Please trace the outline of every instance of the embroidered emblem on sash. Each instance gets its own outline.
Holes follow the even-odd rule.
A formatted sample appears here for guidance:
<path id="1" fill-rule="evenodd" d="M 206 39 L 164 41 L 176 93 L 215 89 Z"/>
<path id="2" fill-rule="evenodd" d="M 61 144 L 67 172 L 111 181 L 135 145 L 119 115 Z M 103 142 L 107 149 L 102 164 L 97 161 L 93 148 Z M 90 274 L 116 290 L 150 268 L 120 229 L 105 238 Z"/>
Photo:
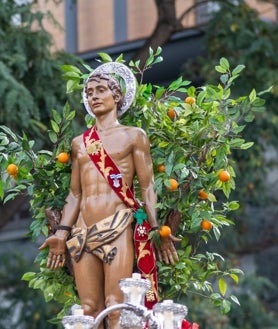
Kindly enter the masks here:
<path id="1" fill-rule="evenodd" d="M 111 174 L 110 177 L 113 181 L 113 185 L 115 188 L 119 188 L 121 185 L 119 179 L 122 178 L 122 174 Z"/>

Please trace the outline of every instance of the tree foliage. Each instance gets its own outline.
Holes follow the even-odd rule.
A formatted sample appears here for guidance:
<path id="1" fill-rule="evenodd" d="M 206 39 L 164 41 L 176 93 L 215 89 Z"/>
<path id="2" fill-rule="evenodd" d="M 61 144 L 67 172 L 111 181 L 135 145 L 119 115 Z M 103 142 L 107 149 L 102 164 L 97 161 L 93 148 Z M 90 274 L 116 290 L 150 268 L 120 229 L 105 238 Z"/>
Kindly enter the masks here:
<path id="1" fill-rule="evenodd" d="M 61 71 L 60 66 L 65 62 L 77 65 L 81 61 L 76 57 L 64 52 L 53 52 L 51 49 L 52 43 L 51 36 L 44 28 L 43 22 L 46 18 L 46 15 L 36 9 L 31 2 L 20 5 L 14 0 L 0 1 L 0 101 L 1 105 L 0 116 L 0 123 L 9 126 L 13 131 L 18 132 L 27 131 L 32 138 L 43 140 L 45 135 L 46 128 L 43 122 L 48 122 L 50 118 L 49 114 L 51 109 L 55 108 L 60 112 L 68 98 L 64 91 L 64 83 L 61 77 Z M 79 104 L 74 99 L 70 99 L 71 104 Z"/>
<path id="2" fill-rule="evenodd" d="M 240 180 L 238 180 L 240 197 L 246 203 L 259 204 L 266 204 L 266 193 L 261 192 L 267 188 L 265 184 L 267 170 L 275 165 L 272 160 L 269 164 L 265 157 L 265 152 L 270 145 L 276 149 L 278 132 L 277 127 L 278 118 L 277 105 L 278 95 L 277 90 L 278 82 L 277 78 L 278 74 L 277 45 L 277 24 L 263 19 L 259 16 L 258 12 L 248 6 L 245 1 L 238 1 L 237 5 L 231 1 L 219 2 L 220 8 L 208 23 L 205 38 L 207 53 L 205 58 L 199 59 L 194 63 L 187 63 L 185 75 L 191 77 L 191 65 L 198 67 L 199 75 L 208 82 L 214 83 L 217 78 L 210 63 L 216 64 L 220 56 L 227 58 L 231 64 L 241 63 L 246 66 L 245 74 L 238 79 L 234 92 L 239 95 L 254 88 L 258 90 L 271 89 L 265 96 L 267 107 L 265 113 L 253 113 L 253 123 L 247 126 L 243 133 L 245 138 L 256 143 L 248 152 L 238 154 L 236 150 L 232 153 L 237 161 L 237 169 L 240 175 Z"/>
<path id="3" fill-rule="evenodd" d="M 158 195 L 158 222 L 162 225 L 166 220 L 183 240 L 178 247 L 180 261 L 173 267 L 159 264 L 159 281 L 161 298 L 171 298 L 185 302 L 188 296 L 197 294 L 207 298 L 224 313 L 228 313 L 232 302 L 239 303 L 237 298 L 228 288 L 229 284 L 238 284 L 242 273 L 240 269 L 227 266 L 223 256 L 206 248 L 208 241 L 212 239 L 219 241 L 223 229 L 233 224 L 228 214 L 239 208 L 238 200 L 230 200 L 231 191 L 236 189 L 235 179 L 236 173 L 234 169 L 235 163 L 231 155 L 231 149 L 239 149 L 243 152 L 253 144 L 243 139 L 241 134 L 245 127 L 253 118 L 252 113 L 264 110 L 264 101 L 254 89 L 247 95 L 233 96 L 232 87 L 244 69 L 243 64 L 232 68 L 227 59 L 221 58 L 219 63 L 215 68 L 219 75 L 219 82 L 215 85 L 209 84 L 196 88 L 190 82 L 179 77 L 167 87 L 143 83 L 143 77 L 138 85 L 136 99 L 128 114 L 123 117 L 122 122 L 144 128 L 149 136 L 155 171 L 155 188 Z M 70 125 L 74 117 L 74 113 L 67 104 L 61 116 L 54 110 L 48 135 L 53 145 L 50 150 L 34 151 L 34 143 L 25 136 L 20 137 L 5 126 L 1 126 L 1 138 L 0 159 L 2 174 L 2 183 L 0 194 L 5 202 L 25 190 L 31 198 L 31 208 L 34 214 L 34 219 L 30 227 L 30 234 L 34 240 L 41 234 L 48 235 L 48 229 L 44 211 L 47 206 L 61 208 L 67 191 L 70 172 L 70 164 L 59 164 L 55 158 L 61 150 L 68 150 L 71 130 Z M 42 251 L 36 259 L 40 264 L 40 272 L 26 272 L 23 279 L 29 282 L 31 288 L 42 290 L 46 301 L 55 300 L 65 305 L 58 317 L 64 316 L 68 306 L 77 301 L 72 279 L 65 268 L 54 273 L 46 268 L 46 251 Z M 64 68 L 64 76 L 68 79 L 67 90 L 80 92 L 89 73 L 67 64 Z M 150 51 L 150 55 L 142 70 L 139 62 L 128 63 L 134 73 L 141 76 L 156 63 L 162 60 L 160 47 L 156 52 Z M 15 163 L 19 169 L 17 175 L 6 176 L 5 171 L 9 163 Z M 219 181 L 218 173 L 223 169 L 227 170 L 232 178 L 226 182 Z M 174 178 L 178 183 L 177 191 L 169 191 L 169 178 Z M 202 230 L 201 223 L 204 218 L 212 223 L 212 230 Z M 178 223 L 171 221 L 173 211 L 180 215 Z M 198 194 L 202 188 L 207 192 L 207 198 L 201 199 Z M 111 61 L 108 54 L 100 54 L 102 61 Z M 157 166 L 163 163 L 166 171 L 160 172 L 156 170 Z M 175 116 L 170 118 L 167 111 L 174 108 Z M 115 61 L 124 62 L 123 56 L 119 56 Z M 88 125 L 93 123 L 87 120 Z"/>

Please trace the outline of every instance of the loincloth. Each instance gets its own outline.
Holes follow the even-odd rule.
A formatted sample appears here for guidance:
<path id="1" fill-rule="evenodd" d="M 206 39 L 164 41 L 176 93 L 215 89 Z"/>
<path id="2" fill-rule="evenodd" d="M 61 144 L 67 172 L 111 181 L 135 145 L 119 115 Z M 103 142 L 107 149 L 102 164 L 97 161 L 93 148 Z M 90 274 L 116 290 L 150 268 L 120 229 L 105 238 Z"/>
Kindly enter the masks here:
<path id="1" fill-rule="evenodd" d="M 77 263 L 80 259 L 83 251 L 90 252 L 97 256 L 105 263 L 110 263 L 114 258 L 117 252 L 117 247 L 108 244 L 117 238 L 133 221 L 133 215 L 131 209 L 122 209 L 114 214 L 87 228 L 83 227 L 73 227 L 71 233 L 71 238 L 67 242 L 67 247 L 71 256 Z"/>

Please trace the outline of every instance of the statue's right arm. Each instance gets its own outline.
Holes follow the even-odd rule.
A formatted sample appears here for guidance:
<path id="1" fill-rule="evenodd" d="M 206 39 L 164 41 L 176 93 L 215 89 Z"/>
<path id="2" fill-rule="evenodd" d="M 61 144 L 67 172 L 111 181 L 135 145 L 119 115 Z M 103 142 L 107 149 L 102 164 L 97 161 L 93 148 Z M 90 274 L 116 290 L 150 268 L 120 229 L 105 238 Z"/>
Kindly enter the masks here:
<path id="1" fill-rule="evenodd" d="M 61 220 L 60 225 L 68 226 L 72 227 L 75 223 L 78 217 L 80 211 L 81 191 L 80 171 L 78 159 L 78 152 L 80 140 L 75 138 L 72 143 L 72 148 L 71 155 L 72 163 L 71 180 L 69 193 L 65 201 L 65 204 L 62 212 L 62 216 Z"/>
<path id="2" fill-rule="evenodd" d="M 79 165 L 77 157 L 78 147 L 78 143 L 75 139 L 72 144 L 72 153 L 71 151 L 72 165 L 71 180 L 69 193 L 66 199 L 66 202 L 63 209 L 61 221 L 59 225 L 71 227 L 76 223 L 80 209 L 81 191 L 80 178 Z M 66 230 L 62 230 L 58 228 L 54 235 L 52 235 L 45 240 L 45 242 L 38 248 L 41 250 L 49 246 L 49 253 L 48 257 L 47 266 L 48 267 L 53 270 L 59 267 L 60 265 L 59 259 L 65 260 L 66 248 L 66 242 L 70 232 Z"/>

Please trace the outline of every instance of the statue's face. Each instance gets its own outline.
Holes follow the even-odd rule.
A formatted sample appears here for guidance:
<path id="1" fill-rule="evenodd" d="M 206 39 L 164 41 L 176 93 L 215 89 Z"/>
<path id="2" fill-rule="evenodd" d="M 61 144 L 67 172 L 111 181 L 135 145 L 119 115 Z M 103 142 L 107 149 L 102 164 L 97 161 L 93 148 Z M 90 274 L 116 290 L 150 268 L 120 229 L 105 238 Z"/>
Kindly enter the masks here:
<path id="1" fill-rule="evenodd" d="M 87 95 L 88 103 L 93 113 L 96 117 L 113 111 L 117 111 L 117 104 L 119 100 L 119 96 L 113 94 L 111 90 L 108 85 L 108 81 L 104 79 L 100 79 L 96 80 L 88 81 L 87 88 Z"/>

